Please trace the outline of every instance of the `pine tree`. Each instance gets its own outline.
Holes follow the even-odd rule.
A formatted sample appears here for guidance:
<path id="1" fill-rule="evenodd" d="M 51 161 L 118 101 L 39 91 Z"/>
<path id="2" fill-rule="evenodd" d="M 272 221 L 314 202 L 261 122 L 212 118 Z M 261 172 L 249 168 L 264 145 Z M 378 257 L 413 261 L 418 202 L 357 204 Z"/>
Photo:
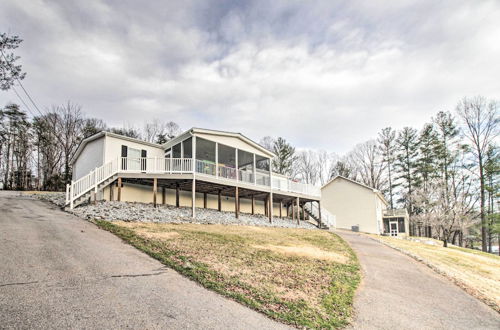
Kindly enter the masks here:
<path id="1" fill-rule="evenodd" d="M 296 158 L 295 153 L 295 148 L 284 139 L 280 137 L 273 143 L 273 150 L 276 156 L 272 161 L 274 172 L 285 175 L 291 175 L 292 169 L 293 164 Z"/>
<path id="2" fill-rule="evenodd" d="M 398 177 L 404 190 L 401 197 L 400 202 L 402 202 L 408 210 L 410 217 L 414 212 L 412 202 L 413 193 L 418 183 L 418 179 L 416 174 L 418 155 L 418 134 L 416 130 L 412 128 L 406 127 L 401 131 L 399 133 L 396 142 L 398 152 L 395 167 L 399 175 Z"/>
<path id="3" fill-rule="evenodd" d="M 437 134 L 432 124 L 426 124 L 422 130 L 419 137 L 419 155 L 417 163 L 417 170 L 420 177 L 422 186 L 425 192 L 428 190 L 429 183 L 437 174 L 437 170 L 439 165 L 438 162 L 439 143 Z"/>
<path id="4" fill-rule="evenodd" d="M 438 143 L 437 156 L 437 160 L 439 165 L 438 169 L 445 185 L 446 196 L 448 196 L 449 189 L 450 169 L 451 165 L 457 160 L 457 151 L 452 148 L 455 143 L 455 139 L 459 133 L 455 120 L 451 113 L 440 111 L 434 119 L 432 120 L 436 127 Z"/>
<path id="5" fill-rule="evenodd" d="M 396 133 L 391 127 L 387 127 L 382 130 L 379 134 L 378 139 L 379 146 L 384 162 L 385 162 L 388 175 L 388 191 L 391 210 L 394 208 L 394 194 L 393 190 L 395 186 L 393 180 L 393 171 L 394 165 L 396 158 L 396 153 L 397 149 L 396 144 Z"/>

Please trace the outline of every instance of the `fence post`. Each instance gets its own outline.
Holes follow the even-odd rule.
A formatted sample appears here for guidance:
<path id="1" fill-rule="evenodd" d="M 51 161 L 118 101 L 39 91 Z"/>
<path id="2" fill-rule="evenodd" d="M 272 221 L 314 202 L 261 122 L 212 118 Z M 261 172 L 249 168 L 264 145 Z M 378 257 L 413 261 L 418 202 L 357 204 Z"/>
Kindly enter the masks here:
<path id="1" fill-rule="evenodd" d="M 73 194 L 74 186 L 73 181 L 71 181 L 70 188 L 70 209 L 73 209 L 74 207 Z"/>
<path id="2" fill-rule="evenodd" d="M 66 203 L 64 204 L 68 204 L 69 202 L 69 196 L 70 184 L 66 184 Z"/>

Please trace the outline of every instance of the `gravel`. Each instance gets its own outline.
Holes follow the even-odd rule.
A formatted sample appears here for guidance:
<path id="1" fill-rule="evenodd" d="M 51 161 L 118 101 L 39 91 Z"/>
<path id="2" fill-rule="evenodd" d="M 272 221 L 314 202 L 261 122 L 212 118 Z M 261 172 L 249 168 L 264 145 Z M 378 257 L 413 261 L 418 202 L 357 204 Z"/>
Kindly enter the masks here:
<path id="1" fill-rule="evenodd" d="M 269 219 L 262 215 L 240 214 L 239 220 L 235 218 L 234 212 L 221 212 L 212 209 L 196 208 L 196 219 L 191 218 L 191 207 L 177 207 L 166 205 L 160 205 L 154 209 L 152 204 L 141 203 L 100 201 L 95 204 L 89 204 L 80 206 L 70 211 L 77 216 L 90 220 L 95 219 L 113 221 L 119 220 L 126 221 L 176 223 L 220 224 L 245 225 L 273 227 L 316 229 L 316 226 L 308 222 L 303 221 L 298 225 L 289 218 L 287 219 L 273 218 L 273 223 L 269 223 Z"/>
<path id="2" fill-rule="evenodd" d="M 44 192 L 40 193 L 34 193 L 30 195 L 32 196 L 42 200 L 48 201 L 60 207 L 64 207 L 66 198 L 65 193 L 59 192 Z"/>
<path id="3" fill-rule="evenodd" d="M 115 221 L 119 220 L 124 221 L 173 223 L 223 224 L 290 228 L 318 229 L 316 226 L 306 221 L 301 221 L 299 226 L 290 218 L 284 218 L 282 219 L 274 217 L 271 224 L 267 216 L 261 215 L 255 215 L 240 213 L 239 219 L 235 218 L 234 212 L 221 212 L 212 209 L 196 208 L 196 220 L 191 217 L 191 207 L 176 207 L 168 205 L 159 205 L 155 209 L 152 204 L 145 203 L 100 201 L 95 204 L 84 204 L 79 206 L 72 210 L 67 209 L 65 210 L 76 215 L 84 219 L 91 220 L 96 219 L 100 220 Z M 65 206 L 65 193 L 36 193 L 31 196 L 53 203 L 60 207 Z"/>

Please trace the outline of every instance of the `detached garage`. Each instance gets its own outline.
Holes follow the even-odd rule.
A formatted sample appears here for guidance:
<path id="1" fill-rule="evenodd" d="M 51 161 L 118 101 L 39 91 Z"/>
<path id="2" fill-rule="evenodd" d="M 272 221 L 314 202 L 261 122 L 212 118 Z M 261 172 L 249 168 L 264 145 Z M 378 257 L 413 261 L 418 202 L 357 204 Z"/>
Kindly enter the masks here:
<path id="1" fill-rule="evenodd" d="M 400 215 L 396 221 L 396 227 L 389 224 L 389 219 L 386 219 L 388 204 L 381 192 L 377 190 L 360 183 L 341 176 L 336 176 L 321 188 L 322 192 L 321 206 L 335 216 L 336 220 L 336 227 L 341 229 L 356 230 L 367 233 L 382 234 L 386 233 L 395 235 L 407 233 L 408 222 L 406 217 L 400 222 Z M 383 222 L 388 222 L 385 226 Z"/>

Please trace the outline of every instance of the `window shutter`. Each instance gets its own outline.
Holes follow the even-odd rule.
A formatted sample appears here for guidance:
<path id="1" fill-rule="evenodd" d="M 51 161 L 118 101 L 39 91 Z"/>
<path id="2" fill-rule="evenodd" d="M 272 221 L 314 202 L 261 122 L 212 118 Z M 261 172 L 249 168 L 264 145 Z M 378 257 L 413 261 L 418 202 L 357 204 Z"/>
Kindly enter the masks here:
<path id="1" fill-rule="evenodd" d="M 126 145 L 122 145 L 121 148 L 121 157 L 127 157 L 127 153 L 128 149 Z"/>
<path id="2" fill-rule="evenodd" d="M 141 150 L 141 157 L 144 159 L 141 159 L 141 171 L 146 171 L 146 166 L 147 160 L 143 158 L 146 158 L 147 156 L 147 151 L 145 150 Z"/>

